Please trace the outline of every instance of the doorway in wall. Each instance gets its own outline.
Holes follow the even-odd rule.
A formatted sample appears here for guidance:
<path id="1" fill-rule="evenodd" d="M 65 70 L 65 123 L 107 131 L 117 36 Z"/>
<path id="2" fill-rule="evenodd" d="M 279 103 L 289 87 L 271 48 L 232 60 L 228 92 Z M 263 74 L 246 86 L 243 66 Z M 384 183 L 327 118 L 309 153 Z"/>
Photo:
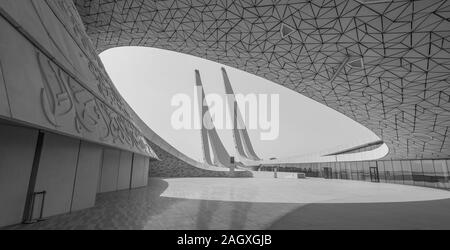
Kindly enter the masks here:
<path id="1" fill-rule="evenodd" d="M 370 167 L 370 176 L 371 182 L 378 183 L 380 182 L 379 175 L 378 167 Z"/>
<path id="2" fill-rule="evenodd" d="M 324 170 L 324 178 L 327 179 L 332 179 L 333 177 L 332 172 L 332 168 L 330 167 L 326 167 L 322 170 Z"/>

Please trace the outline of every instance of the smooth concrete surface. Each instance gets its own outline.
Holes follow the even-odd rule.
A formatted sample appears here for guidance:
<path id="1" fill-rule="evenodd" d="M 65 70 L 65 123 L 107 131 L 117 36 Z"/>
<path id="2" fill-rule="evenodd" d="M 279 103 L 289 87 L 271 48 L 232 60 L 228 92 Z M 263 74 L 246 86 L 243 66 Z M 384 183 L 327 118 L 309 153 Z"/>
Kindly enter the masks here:
<path id="1" fill-rule="evenodd" d="M 0 226 L 15 224 L 22 221 L 24 209 L 28 188 L 29 180 L 31 172 L 38 132 L 37 130 L 0 124 Z"/>
<path id="2" fill-rule="evenodd" d="M 149 162 L 148 158 L 144 157 L 140 155 L 134 154 L 131 182 L 131 188 L 135 188 L 147 186 L 148 180 L 148 174 Z"/>
<path id="3" fill-rule="evenodd" d="M 0 61 L 0 116 L 10 117 L 10 109 L 8 99 L 7 92 L 4 81 L 2 65 L 1 59 Z"/>
<path id="4" fill-rule="evenodd" d="M 37 61 L 35 48 L 14 28 L 5 20 L 0 17 L 0 29 L 2 33 L 0 37 L 0 56 L 2 64 L 3 77 L 8 96 L 9 103 L 11 111 L 11 116 L 16 119 L 28 122 L 34 124 L 38 124 L 42 127 L 51 127 L 51 125 L 47 120 L 44 113 L 42 111 L 40 103 L 42 102 L 39 94 L 44 87 L 42 82 Z"/>
<path id="5" fill-rule="evenodd" d="M 102 193 L 109 192 L 117 190 L 117 181 L 119 172 L 120 154 L 119 150 L 109 148 L 105 148 L 103 154 L 103 158 L 101 172 L 101 187 L 100 192 Z"/>
<path id="6" fill-rule="evenodd" d="M 98 195 L 96 207 L 65 215 L 53 217 L 46 221 L 37 224 L 12 226 L 6 229 L 169 229 L 178 230 L 201 229 L 379 229 L 450 229 L 450 192 L 441 190 L 391 184 L 380 184 L 361 182 L 315 179 L 298 180 L 284 179 L 240 179 L 218 178 L 166 179 L 150 178 L 148 187 Z M 197 198 L 189 195 L 192 191 Z M 182 186 L 189 191 L 182 191 Z"/>
<path id="7" fill-rule="evenodd" d="M 78 157 L 78 162 L 76 174 L 76 178 L 73 192 L 73 196 L 71 208 L 71 211 L 75 211 L 88 208 L 94 206 L 97 192 L 97 184 L 102 154 L 102 147 L 98 145 L 90 143 L 85 142 L 81 142 L 80 149 Z"/>
<path id="8" fill-rule="evenodd" d="M 36 184 L 34 190 L 36 192 L 47 191 L 43 212 L 44 217 L 70 212 L 77 164 L 80 141 L 78 140 L 50 133 L 45 133 L 41 157 L 38 172 L 36 179 Z M 37 213 L 40 209 L 40 202 L 37 203 L 34 211 Z"/>
<path id="9" fill-rule="evenodd" d="M 120 156 L 119 170 L 117 184 L 117 190 L 122 190 L 129 189 L 130 187 L 131 175 L 132 161 L 133 155 L 131 152 L 121 151 Z"/>

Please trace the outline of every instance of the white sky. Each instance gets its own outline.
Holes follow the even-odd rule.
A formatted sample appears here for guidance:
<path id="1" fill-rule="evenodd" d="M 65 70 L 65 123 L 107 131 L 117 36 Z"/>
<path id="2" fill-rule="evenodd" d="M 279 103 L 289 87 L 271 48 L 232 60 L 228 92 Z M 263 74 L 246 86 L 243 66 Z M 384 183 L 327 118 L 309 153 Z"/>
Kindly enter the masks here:
<path id="1" fill-rule="evenodd" d="M 171 106 L 171 100 L 174 95 L 180 93 L 185 93 L 193 98 L 195 82 L 194 70 L 199 68 L 206 94 L 216 93 L 221 95 L 225 92 L 220 69 L 223 65 L 211 61 L 188 55 L 159 49 L 139 47 L 124 47 L 112 49 L 103 52 L 100 56 L 114 84 L 125 99 L 147 125 L 168 142 L 194 160 L 203 161 L 199 130 L 174 130 L 171 125 L 171 114 L 178 108 Z M 249 94 L 254 93 L 272 94 L 277 92 L 280 96 L 280 135 L 278 139 L 273 141 L 260 141 L 260 130 L 249 130 L 249 134 L 256 152 L 263 159 L 274 157 L 280 158 L 310 154 L 348 147 L 378 140 L 377 136 L 369 130 L 351 119 L 319 103 L 300 94 L 275 83 L 237 69 L 226 67 L 229 76 L 235 93 Z M 219 134 L 230 155 L 236 155 L 231 130 L 218 130 Z"/>

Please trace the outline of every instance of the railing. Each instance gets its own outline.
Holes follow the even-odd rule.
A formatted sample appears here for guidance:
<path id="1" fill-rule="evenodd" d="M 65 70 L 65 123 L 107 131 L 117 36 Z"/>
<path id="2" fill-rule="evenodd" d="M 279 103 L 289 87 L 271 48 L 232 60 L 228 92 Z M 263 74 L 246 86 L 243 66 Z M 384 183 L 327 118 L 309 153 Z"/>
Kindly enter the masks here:
<path id="1" fill-rule="evenodd" d="M 26 224 L 32 224 L 41 221 L 45 220 L 43 217 L 43 212 L 45 204 L 46 193 L 48 193 L 46 191 L 42 191 L 40 192 L 34 192 L 31 197 L 31 203 L 30 208 L 28 212 L 27 217 L 24 221 L 23 223 Z M 36 202 L 36 198 L 39 196 L 41 196 L 41 204 L 40 208 L 39 217 L 36 219 L 34 219 L 34 210 Z"/>

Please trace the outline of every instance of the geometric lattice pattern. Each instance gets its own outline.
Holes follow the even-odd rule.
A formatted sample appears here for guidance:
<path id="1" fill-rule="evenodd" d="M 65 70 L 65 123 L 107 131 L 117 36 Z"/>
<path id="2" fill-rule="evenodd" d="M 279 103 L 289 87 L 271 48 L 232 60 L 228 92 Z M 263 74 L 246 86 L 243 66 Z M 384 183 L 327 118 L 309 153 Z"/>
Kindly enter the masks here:
<path id="1" fill-rule="evenodd" d="M 210 0 L 206 1 L 192 0 L 91 0 L 74 0 L 98 52 L 117 46 L 148 46 L 186 53 L 218 62 L 247 71 L 285 86 L 337 110 L 371 129 L 390 147 L 390 158 L 445 158 L 450 156 L 450 19 L 450 1 L 443 0 L 393 1 L 373 2 L 369 0 L 315 0 L 311 1 L 295 0 Z M 362 60 L 363 67 L 351 67 L 346 61 Z M 284 25 L 296 30 L 285 36 L 280 32 Z"/>

